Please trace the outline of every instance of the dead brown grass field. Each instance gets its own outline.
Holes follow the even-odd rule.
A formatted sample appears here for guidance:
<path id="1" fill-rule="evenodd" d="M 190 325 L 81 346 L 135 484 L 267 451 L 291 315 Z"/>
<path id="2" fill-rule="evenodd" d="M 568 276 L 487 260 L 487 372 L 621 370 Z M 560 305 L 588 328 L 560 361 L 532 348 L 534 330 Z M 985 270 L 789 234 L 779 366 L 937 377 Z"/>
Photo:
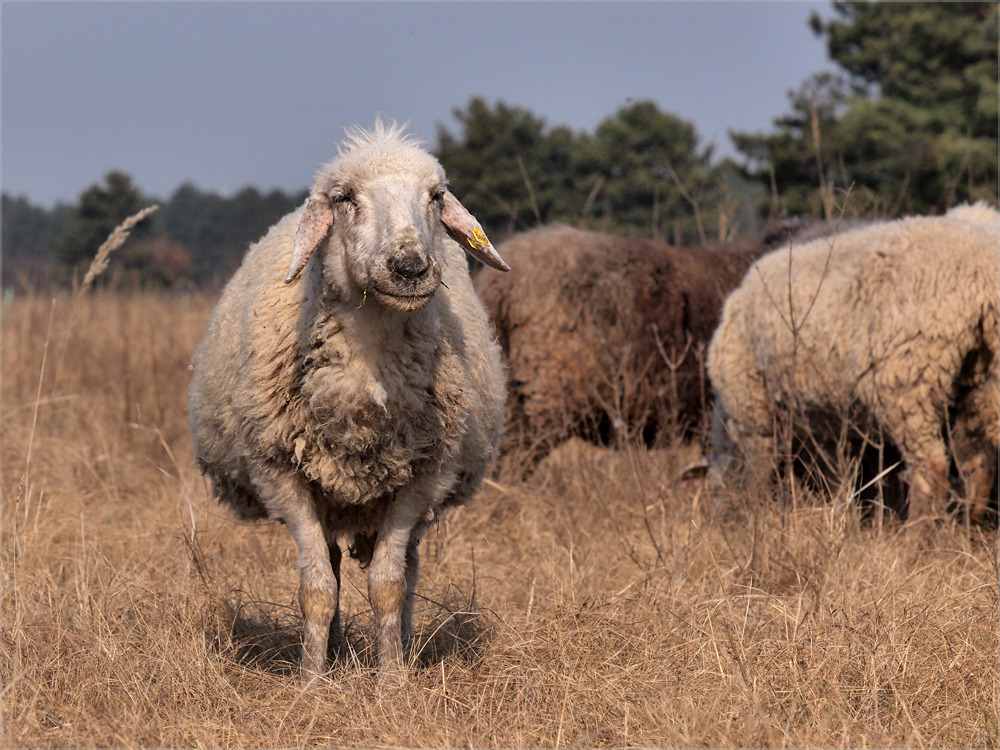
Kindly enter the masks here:
<path id="1" fill-rule="evenodd" d="M 2 744 L 27 747 L 270 746 L 998 746 L 998 591 L 996 531 L 949 526 L 919 540 L 889 525 L 881 534 L 859 522 L 845 495 L 831 503 L 805 502 L 782 518 L 777 505 L 746 491 L 736 496 L 737 511 L 721 516 L 703 487 L 675 483 L 690 449 L 605 451 L 573 442 L 554 452 L 528 482 L 497 480 L 471 506 L 453 513 L 425 539 L 416 626 L 422 651 L 401 687 L 381 690 L 374 674 L 364 572 L 347 564 L 343 600 L 353 654 L 331 680 L 301 692 L 294 671 L 298 634 L 296 554 L 288 533 L 278 525 L 240 526 L 215 507 L 193 463 L 184 414 L 190 352 L 204 331 L 212 299 L 100 294 L 89 298 L 18 297 L 3 313 L 2 331 Z"/>

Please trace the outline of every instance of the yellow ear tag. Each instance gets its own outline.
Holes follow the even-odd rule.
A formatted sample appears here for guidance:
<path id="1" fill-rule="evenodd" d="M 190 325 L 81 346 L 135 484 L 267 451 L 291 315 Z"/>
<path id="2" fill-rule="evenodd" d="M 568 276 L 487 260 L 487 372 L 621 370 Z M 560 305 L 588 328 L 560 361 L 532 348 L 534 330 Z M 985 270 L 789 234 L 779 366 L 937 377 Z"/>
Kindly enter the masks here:
<path id="1" fill-rule="evenodd" d="M 473 227 L 472 234 L 475 241 L 481 245 L 490 246 L 490 242 L 486 236 L 479 227 Z"/>

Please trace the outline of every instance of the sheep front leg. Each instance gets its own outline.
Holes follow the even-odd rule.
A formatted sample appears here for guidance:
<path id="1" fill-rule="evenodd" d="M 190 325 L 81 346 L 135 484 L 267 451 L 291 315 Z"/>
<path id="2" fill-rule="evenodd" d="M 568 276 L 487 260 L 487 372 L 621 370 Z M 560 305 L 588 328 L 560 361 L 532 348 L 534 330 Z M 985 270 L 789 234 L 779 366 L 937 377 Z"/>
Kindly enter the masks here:
<path id="1" fill-rule="evenodd" d="M 944 511 L 943 502 L 948 494 L 948 463 L 946 450 L 942 441 L 931 441 L 919 453 L 908 450 L 901 444 L 900 449 L 907 467 L 909 486 L 908 521 L 939 517 Z"/>
<path id="2" fill-rule="evenodd" d="M 403 665 L 403 632 L 412 626 L 412 589 L 416 584 L 419 559 L 416 550 L 416 543 L 419 538 L 417 526 L 420 513 L 404 496 L 409 493 L 400 492 L 378 532 L 368 578 L 369 599 L 374 612 L 377 634 L 380 678 L 384 681 L 392 675 L 401 673 Z"/>
<path id="3" fill-rule="evenodd" d="M 980 453 L 959 462 L 961 476 L 965 479 L 966 503 L 968 520 L 974 523 L 981 521 L 984 517 L 990 503 L 992 487 L 996 479 L 996 469 L 997 461 L 995 452 L 991 457 L 985 453 Z"/>
<path id="4" fill-rule="evenodd" d="M 386 529 L 384 525 L 379 531 L 368 579 L 369 598 L 374 613 L 377 633 L 379 667 L 383 681 L 391 673 L 401 671 L 403 664 L 402 633 L 402 618 L 406 595 L 406 552 L 409 540 L 410 527 L 402 526 Z"/>
<path id="5" fill-rule="evenodd" d="M 915 389 L 905 399 L 901 398 L 882 405 L 883 411 L 874 413 L 878 422 L 889 427 L 890 438 L 898 446 L 906 467 L 903 475 L 908 484 L 908 510 L 907 517 L 910 522 L 937 518 L 943 515 L 948 494 L 949 455 L 940 430 L 945 415 L 933 405 L 947 400 L 935 391 Z"/>
<path id="6" fill-rule="evenodd" d="M 327 645 L 331 630 L 331 623 L 335 624 L 334 638 L 340 638 L 339 605 L 339 546 L 328 546 L 322 525 L 311 503 L 300 505 L 284 515 L 284 519 L 299 549 L 298 565 L 300 574 L 299 601 L 304 620 L 302 646 L 301 680 L 304 685 L 317 676 L 326 673 Z M 338 564 L 335 571 L 333 563 L 335 558 Z"/>
<path id="7" fill-rule="evenodd" d="M 997 473 L 997 413 L 994 378 L 994 394 L 987 393 L 985 398 L 974 392 L 968 397 L 957 415 L 952 437 L 953 441 L 954 457 L 964 484 L 968 520 L 975 522 L 982 520 L 988 508 Z M 994 403 L 989 402 L 992 394 Z"/>

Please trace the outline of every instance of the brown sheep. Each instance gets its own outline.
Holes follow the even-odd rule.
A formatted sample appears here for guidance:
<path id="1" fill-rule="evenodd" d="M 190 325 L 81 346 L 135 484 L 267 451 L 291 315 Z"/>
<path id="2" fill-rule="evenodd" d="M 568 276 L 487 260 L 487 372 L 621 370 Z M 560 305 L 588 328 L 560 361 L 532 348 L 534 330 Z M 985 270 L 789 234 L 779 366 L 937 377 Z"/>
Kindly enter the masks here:
<path id="1" fill-rule="evenodd" d="M 515 236 L 498 249 L 516 270 L 503 276 L 485 273 L 476 280 L 477 290 L 496 328 L 509 373 L 508 428 L 502 451 L 518 447 L 529 450 L 533 462 L 541 459 L 559 443 L 575 435 L 601 443 L 636 436 L 651 444 L 662 431 L 689 436 L 702 433 L 701 419 L 709 389 L 703 375 L 704 351 L 718 322 L 724 297 L 739 284 L 753 260 L 768 248 L 760 246 L 734 245 L 693 249 L 551 225 Z"/>

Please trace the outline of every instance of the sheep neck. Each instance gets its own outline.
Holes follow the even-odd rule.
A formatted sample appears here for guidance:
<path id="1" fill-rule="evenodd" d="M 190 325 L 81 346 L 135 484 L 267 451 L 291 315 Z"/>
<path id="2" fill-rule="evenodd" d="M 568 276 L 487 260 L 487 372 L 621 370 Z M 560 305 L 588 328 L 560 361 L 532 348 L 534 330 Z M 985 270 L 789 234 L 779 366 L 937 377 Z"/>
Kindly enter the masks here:
<path id="1" fill-rule="evenodd" d="M 327 300 L 305 319 L 311 320 L 306 351 L 302 352 L 300 393 L 304 407 L 311 411 L 310 427 L 296 451 L 308 476 L 322 486 L 334 504 L 367 503 L 407 483 L 424 466 L 437 466 L 458 448 L 449 441 L 427 442 L 428 426 L 443 425 L 452 419 L 443 404 L 455 398 L 454 394 L 443 395 L 437 374 L 455 358 L 451 344 L 443 337 L 437 298 L 421 311 L 403 314 L 387 310 L 371 300 L 359 310 L 340 300 Z"/>

